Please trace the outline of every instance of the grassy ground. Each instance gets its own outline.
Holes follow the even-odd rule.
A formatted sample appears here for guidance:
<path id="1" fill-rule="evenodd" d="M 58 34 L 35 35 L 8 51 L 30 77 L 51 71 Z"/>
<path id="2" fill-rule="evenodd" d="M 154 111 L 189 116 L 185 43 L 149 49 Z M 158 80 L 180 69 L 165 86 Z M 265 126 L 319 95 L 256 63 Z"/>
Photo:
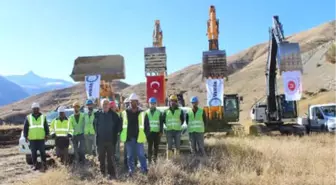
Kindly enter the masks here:
<path id="1" fill-rule="evenodd" d="M 192 158 L 186 155 L 182 156 L 171 161 L 162 160 L 158 165 L 151 165 L 148 176 L 138 175 L 133 177 L 133 179 L 127 179 L 125 175 L 121 173 L 119 181 L 108 181 L 100 176 L 97 167 L 80 168 L 66 169 L 61 167 L 53 169 L 29 181 L 19 182 L 16 184 L 25 184 L 25 183 L 42 185 L 53 184 L 75 185 L 94 184 L 168 184 L 182 184 L 186 185 L 209 184 L 230 184 L 234 185 L 247 184 L 253 185 L 268 184 L 300 185 L 319 184 L 335 184 L 335 139 L 333 135 L 326 134 L 307 136 L 301 138 L 295 137 L 256 137 L 234 138 L 219 139 L 213 138 L 206 140 L 208 158 Z"/>

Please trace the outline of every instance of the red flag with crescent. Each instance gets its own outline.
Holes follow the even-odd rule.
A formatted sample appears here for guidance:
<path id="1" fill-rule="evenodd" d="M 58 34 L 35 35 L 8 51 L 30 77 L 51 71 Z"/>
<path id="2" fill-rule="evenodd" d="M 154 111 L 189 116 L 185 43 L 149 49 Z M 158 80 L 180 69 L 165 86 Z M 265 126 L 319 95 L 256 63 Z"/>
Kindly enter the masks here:
<path id="1" fill-rule="evenodd" d="M 165 95 L 164 80 L 165 80 L 164 76 L 147 76 L 147 81 L 146 85 L 147 87 L 146 91 L 147 97 L 147 103 L 150 97 L 155 97 L 157 100 L 158 104 L 164 104 L 165 102 Z"/>

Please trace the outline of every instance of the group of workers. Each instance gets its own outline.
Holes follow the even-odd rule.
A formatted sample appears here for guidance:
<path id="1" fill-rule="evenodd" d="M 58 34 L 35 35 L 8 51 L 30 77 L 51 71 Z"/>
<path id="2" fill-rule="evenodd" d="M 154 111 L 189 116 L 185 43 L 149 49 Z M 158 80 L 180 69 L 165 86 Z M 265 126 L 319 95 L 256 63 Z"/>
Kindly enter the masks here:
<path id="1" fill-rule="evenodd" d="M 41 156 L 42 166 L 45 171 L 46 167 L 45 141 L 50 137 L 55 139 L 56 155 L 61 158 L 62 163 L 69 164 L 68 151 L 71 139 L 73 146 L 75 159 L 79 164 L 84 164 L 85 160 L 85 154 L 93 154 L 98 153 L 98 157 L 102 174 L 106 174 L 106 166 L 105 162 L 107 161 L 108 175 L 112 178 L 116 178 L 116 163 L 120 158 L 120 142 L 124 142 L 124 162 L 128 170 L 130 177 L 134 173 L 136 162 L 140 162 L 141 172 L 145 174 L 148 172 L 144 144 L 148 142 L 148 163 L 157 162 L 160 140 L 166 125 L 165 133 L 167 140 L 167 152 L 166 156 L 169 160 L 174 154 L 179 156 L 182 125 L 185 121 L 188 126 L 191 153 L 195 155 L 199 154 L 205 157 L 204 142 L 204 130 L 206 123 L 206 115 L 203 109 L 198 107 L 198 97 L 191 97 L 192 108 L 185 113 L 178 105 L 178 99 L 176 95 L 169 96 L 169 108 L 162 112 L 157 109 L 157 100 L 153 97 L 149 98 L 149 109 L 145 111 L 139 107 L 139 100 L 137 95 L 132 93 L 125 104 L 126 109 L 120 112 L 115 102 L 105 99 L 101 99 L 99 111 L 94 111 L 94 102 L 90 99 L 85 102 L 88 109 L 84 114 L 80 109 L 80 104 L 76 102 L 73 104 L 74 112 L 69 118 L 65 115 L 65 106 L 60 106 L 57 110 L 59 114 L 50 124 L 50 130 L 44 115 L 40 113 L 39 103 L 32 103 L 32 113 L 27 116 L 24 126 L 24 136 L 27 142 L 29 141 L 32 154 L 33 169 L 37 170 L 37 151 L 39 150 Z M 175 150 L 173 150 L 173 144 L 175 144 Z"/>

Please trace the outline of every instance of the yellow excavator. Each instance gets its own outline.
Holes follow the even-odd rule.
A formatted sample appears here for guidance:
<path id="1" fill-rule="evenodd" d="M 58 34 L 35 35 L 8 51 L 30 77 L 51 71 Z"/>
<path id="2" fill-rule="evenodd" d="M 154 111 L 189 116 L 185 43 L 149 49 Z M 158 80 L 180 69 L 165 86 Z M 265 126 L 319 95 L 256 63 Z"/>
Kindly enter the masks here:
<path id="1" fill-rule="evenodd" d="M 71 74 L 71 78 L 76 82 L 85 82 L 86 76 L 95 75 L 101 75 L 100 92 L 100 98 L 107 98 L 110 100 L 114 100 L 118 104 L 121 109 L 123 104 L 123 98 L 120 92 L 115 92 L 112 85 L 113 80 L 125 79 L 125 70 L 124 57 L 120 55 L 105 55 L 103 56 L 86 56 L 78 57 L 74 62 L 74 66 Z"/>
<path id="2" fill-rule="evenodd" d="M 207 119 L 208 124 L 206 127 L 206 132 L 225 132 L 230 135 L 240 135 L 244 134 L 244 127 L 239 123 L 240 106 L 240 102 L 244 99 L 236 94 L 223 94 L 223 101 L 221 106 L 214 106 L 208 105 L 204 107 L 208 120 Z M 211 5 L 209 9 L 209 19 L 207 22 L 207 33 L 209 44 L 209 50 L 203 52 L 202 71 L 203 79 L 222 79 L 225 77 L 227 81 L 229 74 L 227 65 L 226 52 L 225 50 L 219 50 L 219 44 L 218 40 L 219 36 L 219 21 L 216 16 L 216 11 L 215 6 Z"/>

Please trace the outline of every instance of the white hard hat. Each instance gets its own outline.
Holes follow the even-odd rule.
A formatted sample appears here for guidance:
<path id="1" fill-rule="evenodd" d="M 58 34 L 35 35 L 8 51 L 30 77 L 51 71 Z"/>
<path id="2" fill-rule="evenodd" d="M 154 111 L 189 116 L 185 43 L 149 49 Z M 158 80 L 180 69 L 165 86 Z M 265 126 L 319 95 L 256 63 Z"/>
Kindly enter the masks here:
<path id="1" fill-rule="evenodd" d="M 138 101 L 139 100 L 138 96 L 134 93 L 132 93 L 129 97 L 129 101 L 136 100 Z"/>
<path id="2" fill-rule="evenodd" d="M 31 107 L 32 109 L 35 108 L 40 108 L 40 107 L 39 103 L 34 102 Z"/>
<path id="3" fill-rule="evenodd" d="M 124 101 L 124 103 L 128 103 L 129 102 L 129 98 L 126 98 Z"/>
<path id="4" fill-rule="evenodd" d="M 102 108 L 103 106 L 104 102 L 108 102 L 109 104 L 109 99 L 105 98 L 103 99 L 101 99 L 100 104 Z"/>
<path id="5" fill-rule="evenodd" d="M 58 113 L 63 112 L 65 112 L 66 107 L 64 106 L 59 106 L 58 109 Z"/>

